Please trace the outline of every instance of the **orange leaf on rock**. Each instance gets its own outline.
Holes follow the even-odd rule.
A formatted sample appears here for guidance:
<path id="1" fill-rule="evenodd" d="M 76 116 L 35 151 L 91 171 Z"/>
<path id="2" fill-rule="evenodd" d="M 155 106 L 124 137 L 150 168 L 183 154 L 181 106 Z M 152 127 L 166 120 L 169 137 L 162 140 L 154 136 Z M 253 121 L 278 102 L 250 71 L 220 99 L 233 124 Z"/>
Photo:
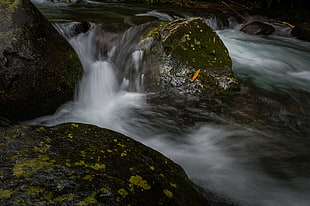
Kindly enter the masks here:
<path id="1" fill-rule="evenodd" d="M 191 80 L 191 82 L 194 82 L 196 78 L 197 78 L 200 72 L 200 68 L 199 70 L 197 70 Z"/>

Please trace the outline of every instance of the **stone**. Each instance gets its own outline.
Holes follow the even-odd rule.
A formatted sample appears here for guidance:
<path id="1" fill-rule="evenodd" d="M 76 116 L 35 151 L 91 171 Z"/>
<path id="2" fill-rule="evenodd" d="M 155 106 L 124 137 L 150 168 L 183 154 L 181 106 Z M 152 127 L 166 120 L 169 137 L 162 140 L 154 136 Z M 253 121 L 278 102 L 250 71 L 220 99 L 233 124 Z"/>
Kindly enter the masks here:
<path id="1" fill-rule="evenodd" d="M 234 78 L 232 70 L 232 63 L 227 50 L 225 46 L 215 31 L 205 24 L 204 19 L 197 17 L 186 19 L 180 19 L 169 22 L 162 22 L 156 23 L 149 27 L 149 31 L 141 42 L 146 58 L 143 59 L 144 68 L 148 68 L 144 71 L 144 86 L 147 91 L 159 91 L 165 94 L 172 94 L 176 96 L 195 96 L 206 99 L 211 99 L 218 95 L 224 95 L 232 93 L 239 89 L 239 82 Z M 193 77 L 198 70 L 201 72 L 193 82 Z"/>
<path id="2" fill-rule="evenodd" d="M 268 35 L 272 34 L 275 30 L 272 25 L 267 24 L 262 22 L 257 21 L 253 21 L 243 26 L 240 30 L 241 31 L 248 34 L 255 35 Z"/>
<path id="3" fill-rule="evenodd" d="M 211 205 L 188 178 L 183 169 L 178 165 L 158 152 L 122 134 L 90 125 L 71 123 L 51 127 L 29 126 L 24 125 L 12 127 L 0 127 L 0 206 L 15 205 L 113 205 L 117 206 L 138 205 L 147 206 L 151 205 L 206 206 Z"/>
<path id="4" fill-rule="evenodd" d="M 29 0 L 1 0 L 0 5 L 0 107 L 0 116 L 7 119 L 20 121 L 54 113 L 59 106 L 69 101 L 73 98 L 75 87 L 82 73 L 82 67 L 79 59 L 73 48 L 56 30 L 36 8 Z"/>
<path id="5" fill-rule="evenodd" d="M 90 23 L 85 21 L 80 21 L 82 22 L 76 22 L 64 23 L 63 22 L 62 27 L 64 27 L 64 36 L 69 39 L 83 33 L 87 33 L 91 28 L 91 24 Z"/>

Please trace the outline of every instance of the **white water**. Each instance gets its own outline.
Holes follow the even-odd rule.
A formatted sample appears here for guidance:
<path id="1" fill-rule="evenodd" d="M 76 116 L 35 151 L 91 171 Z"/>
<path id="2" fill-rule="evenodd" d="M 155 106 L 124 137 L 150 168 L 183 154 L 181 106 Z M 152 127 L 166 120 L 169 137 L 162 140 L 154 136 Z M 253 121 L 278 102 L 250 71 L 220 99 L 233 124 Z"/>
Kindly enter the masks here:
<path id="1" fill-rule="evenodd" d="M 309 91 L 310 85 L 310 43 L 286 37 L 273 36 L 269 37 L 259 36 L 251 36 L 232 29 L 218 31 L 218 32 L 228 49 L 234 63 L 234 69 L 238 78 L 243 79 L 248 79 L 259 87 L 270 90 L 297 89 L 307 91 Z"/>
<path id="2" fill-rule="evenodd" d="M 143 77 L 139 73 L 141 69 L 140 61 L 143 56 L 143 52 L 132 49 L 127 40 L 120 45 L 116 45 L 105 58 L 99 58 L 94 52 L 94 39 L 99 37 L 94 32 L 90 32 L 69 40 L 80 56 L 84 69 L 84 75 L 81 81 L 74 101 L 62 106 L 54 115 L 38 118 L 30 123 L 35 124 L 55 125 L 65 122 L 79 122 L 92 124 L 115 130 L 134 138 L 161 152 L 178 163 L 184 168 L 191 179 L 200 186 L 232 199 L 242 205 L 267 206 L 308 206 L 310 202 L 310 181 L 309 176 L 298 176 L 300 168 L 288 168 L 282 157 L 290 156 L 291 147 L 297 146 L 295 151 L 299 151 L 297 145 L 304 145 L 297 137 L 294 143 L 287 140 L 295 137 L 286 138 L 285 133 L 278 133 L 278 131 L 265 131 L 245 125 L 232 124 L 218 124 L 210 122 L 196 122 L 192 125 L 180 125 L 175 119 L 178 114 L 178 109 L 168 105 L 169 113 L 146 103 L 146 94 L 127 92 L 129 82 L 128 78 L 118 79 L 119 72 L 124 70 L 126 63 L 118 63 L 128 57 L 128 61 L 133 68 L 136 87 L 138 90 L 143 81 Z M 301 41 L 282 37 L 259 37 L 246 35 L 235 30 L 229 29 L 218 32 L 228 48 L 234 63 L 234 71 L 238 77 L 269 90 L 283 90 L 287 91 L 292 88 L 306 91 L 310 88 L 309 73 L 310 58 L 309 53 L 309 44 Z M 280 178 L 270 173 L 265 167 L 274 167 L 261 162 L 265 157 L 272 159 L 275 155 L 280 157 L 275 167 L 276 172 L 289 176 L 289 178 Z M 201 116 L 205 115 L 205 111 L 199 111 Z M 304 168 L 308 171 L 309 165 L 305 164 Z M 170 18 L 167 14 L 160 18 Z M 160 15 L 159 11 L 151 14 Z M 129 38 L 123 35 L 123 39 Z M 127 47 L 123 46 L 127 42 Z"/>

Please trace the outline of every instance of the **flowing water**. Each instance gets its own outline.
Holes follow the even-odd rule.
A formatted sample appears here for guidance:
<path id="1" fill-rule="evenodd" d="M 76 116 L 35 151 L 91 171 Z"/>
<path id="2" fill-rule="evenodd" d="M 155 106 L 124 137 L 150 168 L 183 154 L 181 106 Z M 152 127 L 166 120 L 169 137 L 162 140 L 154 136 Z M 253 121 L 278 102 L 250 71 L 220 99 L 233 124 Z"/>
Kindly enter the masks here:
<path id="1" fill-rule="evenodd" d="M 159 151 L 181 165 L 196 184 L 219 195 L 234 201 L 239 205 L 270 206 L 306 206 L 310 204 L 310 93 L 310 44 L 290 37 L 289 28 L 278 25 L 276 36 L 252 36 L 239 32 L 240 25 L 231 22 L 229 27 L 216 31 L 227 47 L 231 56 L 235 75 L 244 85 L 243 91 L 246 95 L 220 108 L 209 105 L 181 105 L 143 92 L 143 78 L 141 61 L 144 57 L 144 52 L 137 47 L 140 36 L 151 17 L 165 21 L 183 17 L 196 16 L 197 12 L 153 8 L 133 5 L 96 3 L 89 1 L 86 5 L 71 5 L 36 2 L 41 11 L 55 24 L 59 31 L 65 35 L 67 27 L 62 24 L 81 19 L 92 22 L 92 31 L 67 38 L 79 55 L 84 68 L 84 74 L 78 86 L 74 100 L 60 107 L 54 115 L 43 117 L 30 121 L 31 124 L 55 125 L 65 122 L 78 122 L 91 124 L 121 132 Z M 215 20 L 205 19 L 212 28 L 219 29 Z M 147 23 L 136 25 L 131 23 L 141 19 Z"/>

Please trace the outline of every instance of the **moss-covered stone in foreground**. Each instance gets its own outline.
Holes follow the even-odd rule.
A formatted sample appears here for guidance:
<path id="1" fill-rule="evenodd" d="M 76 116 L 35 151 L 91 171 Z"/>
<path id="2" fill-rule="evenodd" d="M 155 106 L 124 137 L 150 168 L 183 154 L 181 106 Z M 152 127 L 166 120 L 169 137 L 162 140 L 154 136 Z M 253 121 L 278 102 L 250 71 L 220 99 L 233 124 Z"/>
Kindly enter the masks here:
<path id="1" fill-rule="evenodd" d="M 232 63 L 227 50 L 225 46 L 215 31 L 206 25 L 204 19 L 197 17 L 186 19 L 180 19 L 170 22 L 161 22 L 151 25 L 147 34 L 143 37 L 141 45 L 145 47 L 145 52 L 147 57 L 144 62 L 146 70 L 145 73 L 145 88 L 150 91 L 158 89 L 167 93 L 172 92 L 176 94 L 191 94 L 202 97 L 213 97 L 216 95 L 225 95 L 239 89 L 238 81 L 234 78 L 232 70 Z M 190 81 L 197 70 L 201 70 L 196 81 Z"/>
<path id="2" fill-rule="evenodd" d="M 186 206 L 193 205 L 200 205 L 205 206 L 209 204 L 194 187 L 184 172 L 182 168 L 159 153 L 121 134 L 94 126 L 81 124 L 65 124 L 53 127 L 19 126 L 8 128 L 0 128 L 0 206 L 15 205 L 98 205 L 115 205 L 119 206 L 138 205 L 182 205 Z"/>

